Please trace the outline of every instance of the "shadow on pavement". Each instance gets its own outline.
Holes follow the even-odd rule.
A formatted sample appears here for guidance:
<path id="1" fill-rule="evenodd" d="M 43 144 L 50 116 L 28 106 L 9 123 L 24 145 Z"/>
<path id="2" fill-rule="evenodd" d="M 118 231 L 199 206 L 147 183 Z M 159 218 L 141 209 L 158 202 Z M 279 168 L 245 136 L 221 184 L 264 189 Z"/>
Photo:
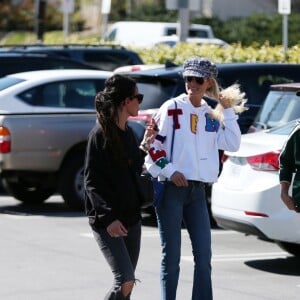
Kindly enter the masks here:
<path id="1" fill-rule="evenodd" d="M 62 202 L 55 202 L 45 202 L 39 205 L 30 205 L 21 203 L 13 205 L 4 205 L 0 207 L 0 213 L 4 214 L 19 215 L 27 216 L 32 215 L 37 216 L 35 215 L 49 216 L 54 217 L 52 216 L 63 217 L 61 216 L 68 217 L 78 217 L 85 216 L 84 212 L 77 210 L 73 210 L 69 208 Z"/>
<path id="2" fill-rule="evenodd" d="M 300 259 L 295 257 L 287 257 L 285 258 L 281 258 L 262 260 L 254 260 L 246 262 L 244 263 L 248 266 L 262 271 L 283 275 L 285 275 L 300 276 Z"/>

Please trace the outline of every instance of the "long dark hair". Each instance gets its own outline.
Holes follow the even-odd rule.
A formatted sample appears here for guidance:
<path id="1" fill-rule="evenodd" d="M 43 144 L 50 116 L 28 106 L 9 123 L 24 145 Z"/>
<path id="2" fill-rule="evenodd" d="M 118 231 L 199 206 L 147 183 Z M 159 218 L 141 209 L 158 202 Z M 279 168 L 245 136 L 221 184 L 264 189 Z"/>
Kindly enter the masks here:
<path id="1" fill-rule="evenodd" d="M 119 136 L 116 130 L 116 123 L 118 120 L 118 112 L 123 104 L 125 99 L 134 95 L 136 86 L 136 82 L 132 79 L 123 75 L 116 74 L 108 78 L 105 82 L 105 86 L 104 90 L 98 93 L 95 98 L 95 102 L 97 117 L 98 122 L 102 128 L 104 137 L 104 147 L 108 146 L 107 147 L 115 153 L 113 154 L 119 155 L 116 152 L 122 148 L 120 144 Z"/>

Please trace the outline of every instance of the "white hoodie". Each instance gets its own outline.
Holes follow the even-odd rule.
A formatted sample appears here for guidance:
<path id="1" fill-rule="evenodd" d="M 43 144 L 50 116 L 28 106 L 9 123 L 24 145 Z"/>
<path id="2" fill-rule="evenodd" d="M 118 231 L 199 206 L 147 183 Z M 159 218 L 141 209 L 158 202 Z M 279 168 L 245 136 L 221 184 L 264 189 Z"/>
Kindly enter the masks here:
<path id="1" fill-rule="evenodd" d="M 185 93 L 175 98 L 167 101 L 160 107 L 157 115 L 154 118 L 158 126 L 159 130 L 158 134 L 147 155 L 145 161 L 145 165 L 150 174 L 154 177 L 159 177 L 159 180 L 168 180 L 175 171 L 181 172 L 187 180 L 193 180 L 212 183 L 217 180 L 219 169 L 219 156 L 218 149 L 232 151 L 237 151 L 240 145 L 241 135 L 240 129 L 237 120 L 237 116 L 232 108 L 224 109 L 223 115 L 224 117 L 222 125 L 218 121 L 211 118 L 209 114 L 212 110 L 202 98 L 201 107 L 194 107 Z M 173 122 L 175 127 L 172 158 L 170 157 L 173 128 Z M 172 120 L 175 113 L 175 124 Z M 176 111 L 174 100 L 177 104 L 177 109 Z"/>

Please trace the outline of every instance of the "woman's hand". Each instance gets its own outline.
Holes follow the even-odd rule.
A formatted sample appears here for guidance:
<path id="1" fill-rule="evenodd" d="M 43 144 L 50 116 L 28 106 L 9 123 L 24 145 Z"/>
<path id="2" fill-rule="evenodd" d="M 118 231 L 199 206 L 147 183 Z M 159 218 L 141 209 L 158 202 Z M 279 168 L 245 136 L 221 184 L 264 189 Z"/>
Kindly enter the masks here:
<path id="1" fill-rule="evenodd" d="M 150 145 L 153 143 L 158 132 L 158 128 L 156 123 L 154 119 L 151 119 L 150 123 L 147 126 L 144 135 L 143 140 L 141 143 L 141 149 L 147 152 L 150 148 Z"/>
<path id="2" fill-rule="evenodd" d="M 293 210 L 298 212 L 297 207 L 295 205 L 293 198 L 287 194 L 283 194 L 282 193 L 281 198 L 284 203 L 288 208 L 289 210 Z"/>
<path id="3" fill-rule="evenodd" d="M 181 186 L 186 187 L 188 186 L 188 183 L 184 175 L 181 173 L 177 171 L 175 171 L 170 178 L 173 183 L 177 186 Z"/>
<path id="4" fill-rule="evenodd" d="M 231 103 L 230 99 L 227 98 L 222 95 L 220 95 L 219 98 L 219 102 L 222 106 L 225 110 L 226 109 L 232 107 L 232 103 Z"/>
<path id="5" fill-rule="evenodd" d="M 127 236 L 128 231 L 127 230 L 124 226 L 119 220 L 115 220 L 107 227 L 107 231 L 110 236 L 113 237 L 122 237 Z"/>

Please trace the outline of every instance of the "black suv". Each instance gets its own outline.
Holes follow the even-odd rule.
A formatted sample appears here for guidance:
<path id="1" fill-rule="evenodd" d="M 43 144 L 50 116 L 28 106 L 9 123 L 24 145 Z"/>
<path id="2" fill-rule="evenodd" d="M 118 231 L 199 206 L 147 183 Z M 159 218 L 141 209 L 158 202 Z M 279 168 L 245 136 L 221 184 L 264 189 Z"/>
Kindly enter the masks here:
<path id="1" fill-rule="evenodd" d="M 224 88 L 234 83 L 239 83 L 242 89 L 246 94 L 248 100 L 247 105 L 249 109 L 241 114 L 239 118 L 239 123 L 242 133 L 246 133 L 251 125 L 269 90 L 270 85 L 279 83 L 300 82 L 300 64 L 266 63 L 229 63 L 227 64 L 217 64 L 219 72 L 218 79 L 220 86 Z M 160 107 L 163 102 L 170 98 L 185 92 L 185 84 L 182 75 L 182 67 L 167 66 L 162 68 L 131 72 L 126 73 L 137 81 L 140 92 L 144 94 L 144 100 L 140 106 L 142 119 L 147 121 L 147 112 L 142 111 L 150 109 L 149 113 L 153 113 L 152 109 L 156 109 Z"/>
<path id="2" fill-rule="evenodd" d="M 5 51 L 9 50 L 14 51 L 30 53 L 42 53 L 50 55 L 53 55 L 79 61 L 96 67 L 102 70 L 111 71 L 119 67 L 127 65 L 143 64 L 142 60 L 136 52 L 128 50 L 123 47 L 114 45 L 95 45 L 73 44 L 54 45 L 40 44 L 35 45 L 17 45 L 5 46 Z"/>
<path id="3" fill-rule="evenodd" d="M 80 62 L 65 58 L 55 57 L 50 57 L 46 54 L 24 53 L 7 52 L 0 51 L 0 77 L 10 74 L 15 73 L 30 71 L 38 70 L 51 69 L 95 69 L 100 70 L 97 68 Z"/>

